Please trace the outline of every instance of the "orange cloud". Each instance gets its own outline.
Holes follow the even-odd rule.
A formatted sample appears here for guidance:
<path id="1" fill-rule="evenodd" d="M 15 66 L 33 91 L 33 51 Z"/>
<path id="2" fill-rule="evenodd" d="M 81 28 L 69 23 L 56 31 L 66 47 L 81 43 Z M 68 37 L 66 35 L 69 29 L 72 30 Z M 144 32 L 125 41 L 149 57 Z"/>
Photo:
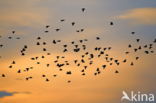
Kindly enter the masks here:
<path id="1" fill-rule="evenodd" d="M 0 20 L 1 24 L 0 25 L 1 29 L 0 31 L 4 31 L 3 28 L 5 29 L 6 27 L 11 26 L 26 26 L 30 27 L 35 25 L 36 26 L 41 24 L 43 24 L 41 25 L 46 24 L 48 17 L 49 17 L 47 8 L 45 7 L 40 7 L 36 6 L 40 3 L 40 0 L 34 0 L 22 1 L 16 0 L 12 2 L 12 1 L 7 0 L 5 1 L 1 1 L 1 5 L 5 5 L 6 6 L 2 6 L 0 10 L 1 16 L 0 15 Z"/>
<path id="2" fill-rule="evenodd" d="M 1 23 L 7 23 L 17 25 L 27 26 L 31 26 L 33 23 L 33 25 L 36 24 L 41 24 L 45 23 L 46 17 L 43 16 L 38 13 L 32 12 L 8 12 L 10 13 L 5 13 L 1 15 L 0 20 Z"/>
<path id="3" fill-rule="evenodd" d="M 156 18 L 155 20 L 156 16 L 156 8 L 138 8 L 130 10 L 123 14 L 118 17 L 121 19 L 130 20 L 133 22 L 131 23 L 138 24 L 146 24 L 151 25 L 152 24 L 156 24 Z"/>

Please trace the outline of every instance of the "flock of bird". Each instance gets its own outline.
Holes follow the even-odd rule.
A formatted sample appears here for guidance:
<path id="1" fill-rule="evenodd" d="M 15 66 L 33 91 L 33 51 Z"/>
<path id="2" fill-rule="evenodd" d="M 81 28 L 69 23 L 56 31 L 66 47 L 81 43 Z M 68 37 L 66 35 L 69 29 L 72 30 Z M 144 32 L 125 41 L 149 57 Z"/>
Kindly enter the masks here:
<path id="1" fill-rule="evenodd" d="M 110 50 L 111 52 L 112 48 L 111 46 L 105 47 L 100 46 L 94 47 L 91 49 L 95 52 L 90 52 L 86 44 L 89 40 L 86 37 L 85 39 L 77 40 L 79 41 L 74 40 L 70 42 L 61 44 L 64 41 L 60 40 L 52 40 L 51 43 L 52 45 L 61 46 L 63 47 L 62 51 L 61 51 L 64 56 L 60 55 L 57 55 L 52 63 L 48 63 L 44 65 L 48 68 L 54 68 L 51 66 L 53 63 L 60 72 L 65 72 L 66 75 L 72 75 L 74 71 L 75 70 L 68 70 L 64 69 L 69 67 L 67 66 L 73 65 L 79 68 L 80 70 L 81 75 L 83 76 L 87 75 L 87 72 L 86 71 L 90 69 L 88 68 L 92 68 L 92 65 L 97 64 L 98 64 L 98 65 L 93 74 L 94 75 L 96 76 L 100 74 L 106 69 L 110 66 L 114 65 L 118 66 L 123 63 L 129 63 L 127 64 L 134 67 L 135 61 L 129 61 L 128 58 L 126 58 L 122 60 L 120 60 L 110 55 L 109 52 Z M 154 46 L 156 42 L 156 39 L 155 39 L 149 44 L 139 45 L 137 48 L 135 45 L 129 44 L 127 45 L 128 51 L 125 51 L 124 54 L 127 55 L 135 53 L 140 51 L 148 55 L 150 54 L 154 54 Z M 36 45 L 34 45 L 42 48 L 42 52 L 46 53 L 46 55 L 34 56 L 36 57 L 30 57 L 30 60 L 36 64 L 34 65 L 40 65 L 43 59 L 44 59 L 53 54 L 53 53 L 48 51 L 48 48 L 42 46 L 46 46 L 48 43 L 44 41 L 43 43 L 42 40 L 43 37 L 39 36 L 35 38 L 36 40 Z M 19 69 L 15 72 L 18 74 L 21 74 L 25 72 L 28 72 L 36 68 L 34 66 L 30 66 L 23 69 Z M 29 45 L 23 45 L 23 49 L 22 47 L 20 51 L 20 56 L 24 56 L 28 54 L 26 52 L 28 48 L 29 50 Z M 78 55 L 79 58 L 75 58 L 72 60 L 68 60 L 67 56 L 66 58 L 66 53 L 73 53 L 74 55 Z M 16 60 L 14 60 L 8 65 L 8 69 L 10 70 L 14 69 L 14 66 L 18 64 L 17 63 Z M 42 79 L 43 77 L 45 81 L 48 82 L 51 80 L 46 74 L 42 74 L 41 77 Z M 47 25 L 46 24 L 44 33 L 48 33 L 49 31 L 50 25 Z M 28 76 L 23 78 L 26 79 L 24 80 L 28 81 L 34 78 L 33 76 Z M 12 31 L 12 33 L 13 35 L 8 37 L 8 39 L 12 39 L 14 38 L 14 34 L 16 34 L 16 31 Z M 3 73 L 1 75 L 0 73 L 0 77 L 5 78 L 9 76 Z M 101 66 L 100 64 L 96 63 L 98 59 L 103 61 L 103 63 Z M 99 37 L 95 37 L 95 39 L 97 42 L 101 40 L 101 38 Z M 79 29 L 74 32 L 82 32 L 85 30 L 83 29 Z M 87 9 L 83 8 L 81 9 L 82 13 L 86 12 L 86 10 Z M 76 24 L 76 22 L 71 22 L 71 26 L 75 26 Z M 137 38 L 135 43 L 139 43 L 140 41 L 141 40 Z M 138 57 L 137 55 L 135 58 L 136 61 L 140 59 L 139 55 Z M 58 32 L 62 29 L 58 28 L 54 30 L 57 32 Z M 3 49 L 4 45 L 2 44 L 0 44 L 0 49 Z M 52 75 L 53 77 L 57 77 L 58 75 L 57 73 Z M 115 24 L 111 21 L 109 25 L 112 26 Z M 117 74 L 119 73 L 119 70 L 117 70 L 113 71 Z M 61 19 L 60 22 L 64 22 L 65 20 L 66 19 Z M 135 35 L 135 32 L 131 32 L 131 35 Z M 71 81 L 72 80 L 68 80 L 67 83 L 70 83 Z M 16 37 L 16 39 L 21 39 L 20 37 Z M 0 59 L 4 58 L 2 57 L 4 56 L 0 56 Z M 0 36 L 1 39 L 3 37 L 1 36 Z M 81 53 L 81 55 L 77 54 L 80 53 Z"/>

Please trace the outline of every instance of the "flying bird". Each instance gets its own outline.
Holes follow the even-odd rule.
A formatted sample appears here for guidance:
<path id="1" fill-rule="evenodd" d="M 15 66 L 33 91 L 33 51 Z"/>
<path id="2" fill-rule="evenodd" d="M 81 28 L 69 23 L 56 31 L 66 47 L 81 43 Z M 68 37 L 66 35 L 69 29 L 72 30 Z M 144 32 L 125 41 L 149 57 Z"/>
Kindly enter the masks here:
<path id="1" fill-rule="evenodd" d="M 115 24 L 111 21 L 110 24 L 112 26 Z"/>
<path id="2" fill-rule="evenodd" d="M 81 9 L 83 13 L 86 9 L 84 8 L 83 8 Z"/>

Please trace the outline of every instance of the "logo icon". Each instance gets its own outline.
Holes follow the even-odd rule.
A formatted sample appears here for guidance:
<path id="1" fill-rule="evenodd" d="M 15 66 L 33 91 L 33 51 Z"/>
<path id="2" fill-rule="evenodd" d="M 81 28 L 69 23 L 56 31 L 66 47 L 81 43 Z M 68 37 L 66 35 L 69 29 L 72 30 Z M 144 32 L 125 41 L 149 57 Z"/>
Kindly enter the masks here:
<path id="1" fill-rule="evenodd" d="M 129 96 L 127 92 L 123 91 L 122 90 L 123 97 L 122 95 L 121 101 L 128 100 L 126 101 L 139 102 L 146 102 L 146 103 L 150 102 L 154 102 L 155 101 L 154 96 L 154 94 L 150 93 L 149 94 L 143 93 L 139 92 L 141 91 L 136 92 L 132 91 L 129 93 Z"/>
<path id="2" fill-rule="evenodd" d="M 129 97 L 128 98 L 128 94 L 124 91 L 122 93 L 123 95 L 121 99 L 122 102 L 124 99 L 131 101 Z"/>

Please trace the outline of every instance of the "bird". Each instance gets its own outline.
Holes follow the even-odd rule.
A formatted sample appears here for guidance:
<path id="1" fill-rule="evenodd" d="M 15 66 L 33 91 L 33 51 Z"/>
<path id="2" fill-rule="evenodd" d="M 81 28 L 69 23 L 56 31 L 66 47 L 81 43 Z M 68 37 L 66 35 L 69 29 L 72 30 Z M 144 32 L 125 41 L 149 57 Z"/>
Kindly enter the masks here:
<path id="1" fill-rule="evenodd" d="M 140 57 L 136 57 L 136 60 L 140 59 L 138 58 Z"/>
<path id="2" fill-rule="evenodd" d="M 61 30 L 57 28 L 56 30 L 55 28 L 56 32 L 60 31 Z"/>
<path id="3" fill-rule="evenodd" d="M 6 77 L 5 74 L 0 75 L 3 77 Z"/>
<path id="4" fill-rule="evenodd" d="M 116 70 L 115 73 L 119 73 L 120 72 Z"/>
<path id="5" fill-rule="evenodd" d="M 46 78 L 46 82 L 49 82 L 49 80 L 50 79 Z"/>
<path id="6" fill-rule="evenodd" d="M 149 51 L 143 51 L 147 54 L 149 54 Z"/>
<path id="7" fill-rule="evenodd" d="M 72 51 L 76 52 L 79 52 L 80 50 L 80 48 L 77 48 Z"/>
<path id="8" fill-rule="evenodd" d="M 53 77 L 56 77 L 58 75 L 54 74 Z"/>
<path id="9" fill-rule="evenodd" d="M 10 65 L 9 68 L 12 68 L 14 66 Z"/>
<path id="10" fill-rule="evenodd" d="M 57 41 L 53 40 L 53 44 L 56 44 L 56 42 Z"/>
<path id="11" fill-rule="evenodd" d="M 24 53 L 20 54 L 23 56 L 26 54 Z"/>
<path id="12" fill-rule="evenodd" d="M 127 46 L 130 48 L 133 46 L 130 44 Z"/>
<path id="13" fill-rule="evenodd" d="M 103 69 L 107 68 L 106 67 L 106 65 L 102 65 Z"/>
<path id="14" fill-rule="evenodd" d="M 87 75 L 84 73 L 82 73 L 82 76 Z"/>
<path id="15" fill-rule="evenodd" d="M 8 39 L 12 39 L 12 37 L 8 37 Z"/>
<path id="16" fill-rule="evenodd" d="M 62 46 L 66 48 L 67 46 L 68 45 L 64 45 Z"/>
<path id="17" fill-rule="evenodd" d="M 46 28 L 49 28 L 50 26 L 51 25 L 46 25 Z"/>
<path id="18" fill-rule="evenodd" d="M 66 82 L 71 83 L 71 81 L 69 80 Z"/>
<path id="19" fill-rule="evenodd" d="M 125 58 L 123 61 L 124 63 L 128 61 L 126 60 Z"/>
<path id="20" fill-rule="evenodd" d="M 50 31 L 47 30 L 43 32 L 47 33 Z"/>
<path id="21" fill-rule="evenodd" d="M 41 56 L 41 58 L 45 58 L 45 56 Z"/>
<path id="22" fill-rule="evenodd" d="M 86 9 L 84 8 L 83 8 L 81 9 L 83 13 Z"/>
<path id="23" fill-rule="evenodd" d="M 43 48 L 43 51 L 47 51 L 47 49 L 45 48 Z"/>
<path id="24" fill-rule="evenodd" d="M 156 39 L 154 39 L 153 43 L 156 43 Z"/>
<path id="25" fill-rule="evenodd" d="M 40 42 L 37 42 L 36 45 L 40 45 Z"/>
<path id="26" fill-rule="evenodd" d="M 69 50 L 65 49 L 64 48 L 63 52 L 67 52 Z"/>
<path id="27" fill-rule="evenodd" d="M 138 49 L 136 48 L 134 48 L 134 52 L 137 52 Z"/>
<path id="28" fill-rule="evenodd" d="M 78 30 L 76 30 L 76 32 L 81 32 Z"/>
<path id="29" fill-rule="evenodd" d="M 71 44 L 74 44 L 76 42 L 72 41 Z"/>
<path id="30" fill-rule="evenodd" d="M 1 49 L 3 46 L 3 44 L 1 44 L 0 47 Z"/>
<path id="31" fill-rule="evenodd" d="M 63 22 L 66 20 L 64 19 L 59 20 L 62 22 Z"/>
<path id="32" fill-rule="evenodd" d="M 24 78 L 28 81 L 30 79 L 28 78 Z"/>
<path id="33" fill-rule="evenodd" d="M 79 30 L 82 32 L 85 30 L 83 29 Z"/>
<path id="34" fill-rule="evenodd" d="M 141 41 L 139 40 L 141 39 L 136 39 L 137 42 Z"/>
<path id="35" fill-rule="evenodd" d="M 100 37 L 96 37 L 96 40 L 100 40 Z"/>
<path id="36" fill-rule="evenodd" d="M 112 26 L 115 24 L 111 21 L 110 24 Z"/>
<path id="37" fill-rule="evenodd" d="M 21 73 L 21 70 L 18 70 L 17 73 Z"/>
<path id="38" fill-rule="evenodd" d="M 73 73 L 71 71 L 67 71 L 66 74 L 71 75 Z"/>
<path id="39" fill-rule="evenodd" d="M 134 64 L 132 61 L 130 65 L 133 66 Z"/>
<path id="40" fill-rule="evenodd" d="M 51 53 L 47 53 L 47 55 L 51 55 Z"/>
<path id="41" fill-rule="evenodd" d="M 12 31 L 13 35 L 15 32 L 16 31 Z"/>
<path id="42" fill-rule="evenodd" d="M 145 45 L 144 44 L 144 48 L 147 48 L 149 46 Z"/>
<path id="43" fill-rule="evenodd" d="M 20 37 L 16 37 L 16 39 L 20 39 Z"/>
<path id="44" fill-rule="evenodd" d="M 71 23 L 73 27 L 75 24 L 75 22 L 74 22 Z"/>
<path id="45" fill-rule="evenodd" d="M 108 50 L 112 49 L 110 48 L 112 47 L 108 47 Z"/>
<path id="46" fill-rule="evenodd" d="M 42 37 L 37 37 L 37 40 L 40 40 L 41 38 Z"/>
<path id="47" fill-rule="evenodd" d="M 140 51 L 141 47 L 141 46 L 139 46 L 138 48 Z"/>
<path id="48" fill-rule="evenodd" d="M 28 46 L 26 45 L 24 45 L 24 48 L 28 48 Z"/>
<path id="49" fill-rule="evenodd" d="M 46 42 L 43 42 L 43 45 L 46 45 Z"/>
<path id="50" fill-rule="evenodd" d="M 136 32 L 131 32 L 132 35 L 136 34 L 134 33 Z"/>
<path id="51" fill-rule="evenodd" d="M 15 64 L 15 61 L 13 61 L 12 64 Z"/>
<path id="52" fill-rule="evenodd" d="M 49 64 L 45 65 L 48 67 L 51 65 Z"/>
<path id="53" fill-rule="evenodd" d="M 57 40 L 57 42 L 61 42 L 61 40 Z"/>

